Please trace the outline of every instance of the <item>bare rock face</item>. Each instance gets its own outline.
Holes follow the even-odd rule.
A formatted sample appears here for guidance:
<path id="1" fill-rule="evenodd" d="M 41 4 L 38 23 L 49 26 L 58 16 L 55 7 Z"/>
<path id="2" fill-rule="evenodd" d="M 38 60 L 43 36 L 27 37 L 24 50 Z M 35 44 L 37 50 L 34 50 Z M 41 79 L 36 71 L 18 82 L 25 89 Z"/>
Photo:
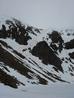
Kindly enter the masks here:
<path id="1" fill-rule="evenodd" d="M 61 52 L 63 48 L 63 44 L 64 42 L 59 32 L 58 31 L 54 31 L 50 34 L 49 35 L 49 39 L 50 37 L 52 41 L 51 46 L 54 50 L 59 50 L 59 52 Z M 55 45 L 58 44 L 58 47 Z"/>
<path id="2" fill-rule="evenodd" d="M 47 84 L 51 82 L 55 82 L 59 81 L 68 83 L 74 80 L 73 75 L 74 77 L 74 30 L 69 30 L 64 31 L 64 33 L 61 31 L 54 31 L 56 30 L 48 31 L 48 32 L 42 29 L 40 29 L 30 26 L 22 24 L 19 20 L 15 19 L 11 19 L 10 21 L 9 19 L 0 24 L 0 83 L 14 88 L 18 88 L 21 85 L 25 86 L 27 84 L 25 83 L 34 84 L 32 85 L 36 84 L 49 85 Z M 69 76 L 69 80 L 68 78 Z"/>
<path id="3" fill-rule="evenodd" d="M 73 49 L 74 47 L 74 39 L 70 40 L 70 41 L 65 43 L 65 48 L 68 49 Z"/>
<path id="4" fill-rule="evenodd" d="M 13 76 L 8 75 L 8 74 L 1 69 L 0 70 L 0 82 L 6 85 L 10 85 L 9 86 L 14 88 L 18 88 L 18 87 L 20 84 L 25 85 L 19 81 Z"/>
<path id="5" fill-rule="evenodd" d="M 15 39 L 15 41 L 22 45 L 27 45 L 28 44 L 27 41 L 32 38 L 29 36 L 27 31 L 29 31 L 24 28 L 26 27 L 22 25 L 20 21 L 17 20 L 18 23 L 19 21 L 19 24 L 16 23 L 16 20 L 14 24 L 13 21 L 10 21 L 8 20 L 7 19 L 6 24 L 8 24 L 9 29 L 7 30 L 6 31 L 6 27 L 3 23 L 1 30 L 0 28 L 0 38 L 6 38 L 4 39 L 8 38 Z"/>
<path id="6" fill-rule="evenodd" d="M 60 59 L 60 57 L 59 59 L 53 51 L 48 45 L 45 41 L 41 41 L 43 42 L 39 42 L 32 50 L 31 53 L 35 56 L 39 57 L 39 59 L 41 59 L 43 63 L 47 65 L 48 64 L 54 65 L 57 69 L 63 72 L 63 70 L 61 66 L 61 62 L 62 63 Z"/>
<path id="7" fill-rule="evenodd" d="M 74 59 L 74 52 L 70 53 L 69 54 L 70 58 Z"/>
<path id="8" fill-rule="evenodd" d="M 58 31 L 54 31 L 50 34 L 49 35 L 49 36 L 51 39 L 53 43 L 59 43 L 57 42 L 62 43 L 63 43 L 63 40 L 59 32 Z"/>

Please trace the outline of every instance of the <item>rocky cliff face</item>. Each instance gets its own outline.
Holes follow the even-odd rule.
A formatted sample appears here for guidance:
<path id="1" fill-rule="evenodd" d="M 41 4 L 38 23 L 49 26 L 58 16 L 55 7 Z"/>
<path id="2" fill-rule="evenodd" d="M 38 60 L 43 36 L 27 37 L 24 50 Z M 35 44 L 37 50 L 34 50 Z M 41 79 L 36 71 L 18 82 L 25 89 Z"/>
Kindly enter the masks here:
<path id="1" fill-rule="evenodd" d="M 0 82 L 6 85 L 10 86 L 14 88 L 18 88 L 19 85 L 23 85 L 24 86 L 31 83 L 32 84 L 40 84 L 47 85 L 52 82 L 64 82 L 69 83 L 74 81 L 74 42 L 74 30 L 57 30 L 59 31 L 53 30 L 45 30 L 34 28 L 34 27 L 22 24 L 19 20 L 15 19 L 9 19 L 2 22 L 0 24 Z"/>

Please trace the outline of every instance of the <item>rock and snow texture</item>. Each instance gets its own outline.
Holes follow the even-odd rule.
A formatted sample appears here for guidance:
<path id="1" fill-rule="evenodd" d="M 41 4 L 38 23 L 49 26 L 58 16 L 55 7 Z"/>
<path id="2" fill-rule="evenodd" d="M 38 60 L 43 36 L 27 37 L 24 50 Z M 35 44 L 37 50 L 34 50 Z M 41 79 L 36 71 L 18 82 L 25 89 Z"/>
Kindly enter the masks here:
<path id="1" fill-rule="evenodd" d="M 34 27 L 22 24 L 19 20 L 15 19 L 8 19 L 1 22 L 0 23 L 0 82 L 5 85 L 15 88 L 18 88 L 19 85 L 23 86 L 31 84 L 33 85 L 35 84 L 40 85 L 40 84 L 44 85 L 48 85 L 51 83 L 63 82 L 64 83 L 70 83 L 74 82 L 74 30 L 67 30 L 69 29 L 63 30 L 46 30 L 34 28 Z"/>

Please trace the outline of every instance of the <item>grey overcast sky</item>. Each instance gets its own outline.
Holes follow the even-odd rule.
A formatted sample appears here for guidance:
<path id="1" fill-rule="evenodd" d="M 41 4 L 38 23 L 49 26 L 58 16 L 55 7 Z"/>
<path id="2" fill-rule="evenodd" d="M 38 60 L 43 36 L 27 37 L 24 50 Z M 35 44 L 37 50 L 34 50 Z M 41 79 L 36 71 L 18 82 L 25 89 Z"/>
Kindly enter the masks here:
<path id="1" fill-rule="evenodd" d="M 51 28 L 49 27 L 58 28 L 63 28 L 61 27 L 69 28 L 67 27 L 72 28 L 74 28 L 74 0 L 0 0 L 0 17 L 5 16 L 5 17 L 9 16 L 10 17 L 16 17 L 16 18 L 21 20 L 26 23 L 27 23 L 36 27 L 45 28 Z"/>

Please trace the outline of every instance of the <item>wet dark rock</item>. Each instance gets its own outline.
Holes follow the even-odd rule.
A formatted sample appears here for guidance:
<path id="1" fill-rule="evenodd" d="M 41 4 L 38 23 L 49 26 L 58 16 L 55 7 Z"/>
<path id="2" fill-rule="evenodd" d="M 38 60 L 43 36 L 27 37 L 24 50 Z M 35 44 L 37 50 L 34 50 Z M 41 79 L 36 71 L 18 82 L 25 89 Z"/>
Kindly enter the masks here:
<path id="1" fill-rule="evenodd" d="M 62 62 L 59 57 L 58 58 L 52 49 L 51 49 L 45 41 L 42 41 L 40 42 L 34 47 L 33 48 L 31 51 L 31 53 L 35 56 L 39 57 L 39 59 L 41 59 L 43 63 L 47 65 L 48 64 L 54 65 L 57 69 L 63 72 L 63 70 L 61 66 Z"/>

